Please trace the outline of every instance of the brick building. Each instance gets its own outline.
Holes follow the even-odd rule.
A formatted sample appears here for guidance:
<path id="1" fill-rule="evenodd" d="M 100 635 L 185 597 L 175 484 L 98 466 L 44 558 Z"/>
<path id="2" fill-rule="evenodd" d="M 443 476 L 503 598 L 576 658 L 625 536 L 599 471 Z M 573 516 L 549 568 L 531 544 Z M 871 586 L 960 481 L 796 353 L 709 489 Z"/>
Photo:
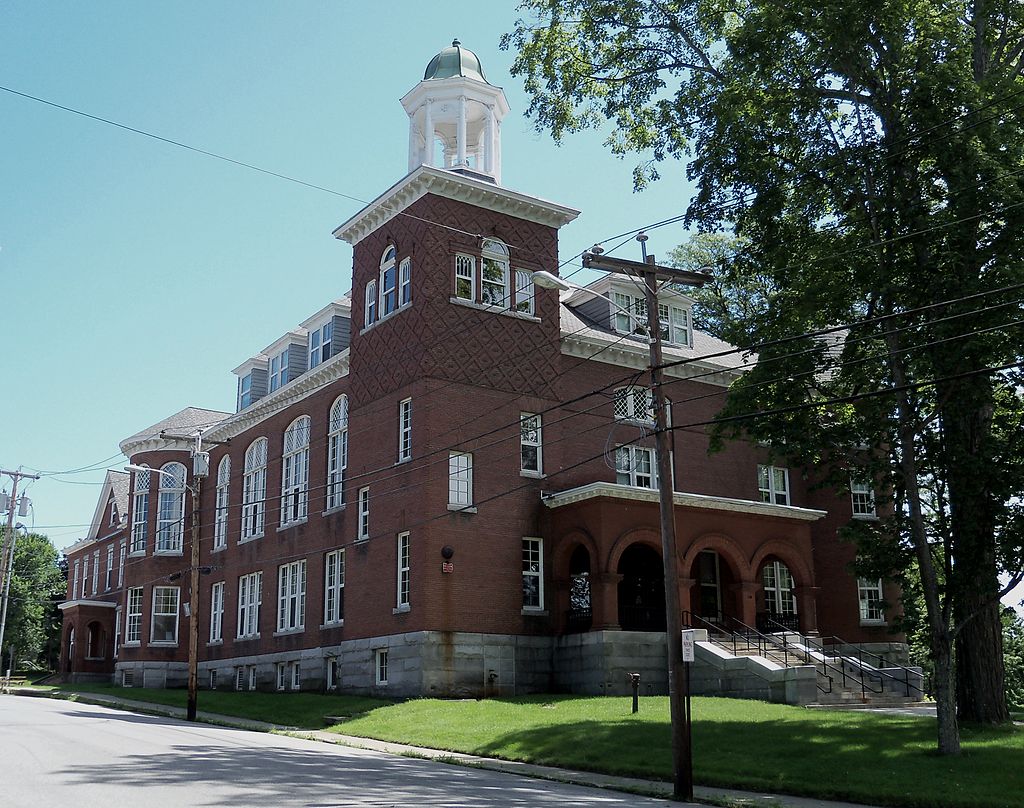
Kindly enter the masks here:
<path id="1" fill-rule="evenodd" d="M 239 366 L 236 413 L 188 408 L 120 443 L 130 462 L 152 472 L 110 473 L 89 536 L 68 549 L 73 575 L 65 605 L 63 669 L 72 678 L 104 677 L 147 687 L 185 683 L 190 539 L 193 434 L 201 432 L 210 456 L 200 495 L 200 684 L 205 687 L 349 690 L 398 695 L 502 695 L 534 691 L 617 692 L 626 688 L 624 670 L 640 670 L 654 691 L 665 688 L 663 571 L 658 511 L 642 293 L 624 276 L 604 278 L 566 300 L 531 283 L 533 271 L 558 272 L 558 232 L 578 211 L 501 186 L 500 127 L 508 108 L 501 90 L 487 82 L 476 56 L 456 43 L 431 60 L 423 80 L 401 100 L 410 118 L 409 173 L 333 233 L 353 246 L 352 289 Z M 899 593 L 849 573 L 856 549 L 837 539 L 837 529 L 854 518 L 875 518 L 872 492 L 860 485 L 842 494 L 810 487 L 806 470 L 771 467 L 763 447 L 737 443 L 710 457 L 704 422 L 713 416 L 746 359 L 727 345 L 691 328 L 689 298 L 667 291 L 660 297 L 667 359 L 688 360 L 666 371 L 674 439 L 673 461 L 681 608 L 714 625 L 728 621 L 842 636 L 853 642 L 890 644 L 882 604 Z"/>

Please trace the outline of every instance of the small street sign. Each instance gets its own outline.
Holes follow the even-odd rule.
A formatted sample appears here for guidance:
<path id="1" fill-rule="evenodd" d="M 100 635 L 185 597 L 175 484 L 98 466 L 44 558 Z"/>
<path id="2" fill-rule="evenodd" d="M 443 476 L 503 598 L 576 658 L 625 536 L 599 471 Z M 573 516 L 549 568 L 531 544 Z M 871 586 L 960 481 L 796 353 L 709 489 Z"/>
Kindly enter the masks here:
<path id="1" fill-rule="evenodd" d="M 695 658 L 695 632 L 692 630 L 682 630 L 682 661 L 687 663 L 694 662 Z"/>

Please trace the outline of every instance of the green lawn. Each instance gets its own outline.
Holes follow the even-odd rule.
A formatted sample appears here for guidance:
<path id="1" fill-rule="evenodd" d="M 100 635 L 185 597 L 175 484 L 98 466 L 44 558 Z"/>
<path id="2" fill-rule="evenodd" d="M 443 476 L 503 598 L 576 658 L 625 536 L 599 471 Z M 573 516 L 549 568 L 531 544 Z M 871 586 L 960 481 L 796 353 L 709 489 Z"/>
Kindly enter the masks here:
<path id="1" fill-rule="evenodd" d="M 693 699 L 695 780 L 698 784 L 745 788 L 895 806 L 983 806 L 987 808 L 1024 807 L 1024 728 L 962 729 L 963 755 L 956 759 L 934 755 L 934 719 L 845 711 L 820 711 L 742 700 L 703 697 Z M 340 733 L 513 760 L 658 779 L 671 779 L 667 699 L 644 697 L 639 715 L 631 715 L 629 698 L 588 698 L 547 696 L 507 699 L 453 701 L 422 699 L 402 702 L 309 693 L 292 694 L 200 692 L 200 709 L 298 727 L 319 728 L 332 724 L 330 716 L 351 716 L 329 728 Z M 73 690 L 115 694 L 134 699 L 184 706 L 185 692 L 76 686 Z"/>

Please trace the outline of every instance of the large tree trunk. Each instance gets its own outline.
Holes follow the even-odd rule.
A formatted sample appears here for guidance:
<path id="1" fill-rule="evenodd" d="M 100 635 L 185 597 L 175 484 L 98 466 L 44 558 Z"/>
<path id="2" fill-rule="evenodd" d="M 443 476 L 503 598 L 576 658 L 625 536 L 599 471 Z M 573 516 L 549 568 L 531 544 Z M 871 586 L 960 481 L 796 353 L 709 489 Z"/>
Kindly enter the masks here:
<path id="1" fill-rule="evenodd" d="M 944 627 L 937 632 L 934 626 L 931 635 L 931 653 L 933 664 L 933 688 L 937 709 L 938 751 L 944 754 L 958 754 L 960 750 L 960 739 L 954 697 L 954 670 L 951 639 Z"/>
<path id="2" fill-rule="evenodd" d="M 998 600 L 980 593 L 961 592 L 958 598 L 958 612 L 963 611 L 974 615 L 963 624 L 956 641 L 957 659 L 956 694 L 960 720 L 993 724 L 1003 723 L 1010 720 L 1005 691 L 1001 619 Z"/>

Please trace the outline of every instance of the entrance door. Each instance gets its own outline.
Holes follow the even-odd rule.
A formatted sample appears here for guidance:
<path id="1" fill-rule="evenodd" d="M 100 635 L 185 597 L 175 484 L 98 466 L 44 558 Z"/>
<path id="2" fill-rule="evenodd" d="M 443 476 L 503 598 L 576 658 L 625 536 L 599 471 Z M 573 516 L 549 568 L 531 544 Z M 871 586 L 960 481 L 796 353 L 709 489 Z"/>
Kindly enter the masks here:
<path id="1" fill-rule="evenodd" d="M 764 630 L 778 630 L 782 627 L 792 630 L 799 630 L 799 623 L 797 615 L 797 602 L 794 590 L 794 582 L 791 572 L 785 564 L 778 560 L 767 561 L 763 569 L 762 579 L 765 601 L 765 613 Z"/>
<path id="2" fill-rule="evenodd" d="M 698 554 L 697 563 L 697 577 L 699 588 L 699 608 L 698 613 L 701 618 L 713 622 L 722 622 L 722 611 L 720 565 L 719 555 L 714 550 L 705 550 Z"/>

